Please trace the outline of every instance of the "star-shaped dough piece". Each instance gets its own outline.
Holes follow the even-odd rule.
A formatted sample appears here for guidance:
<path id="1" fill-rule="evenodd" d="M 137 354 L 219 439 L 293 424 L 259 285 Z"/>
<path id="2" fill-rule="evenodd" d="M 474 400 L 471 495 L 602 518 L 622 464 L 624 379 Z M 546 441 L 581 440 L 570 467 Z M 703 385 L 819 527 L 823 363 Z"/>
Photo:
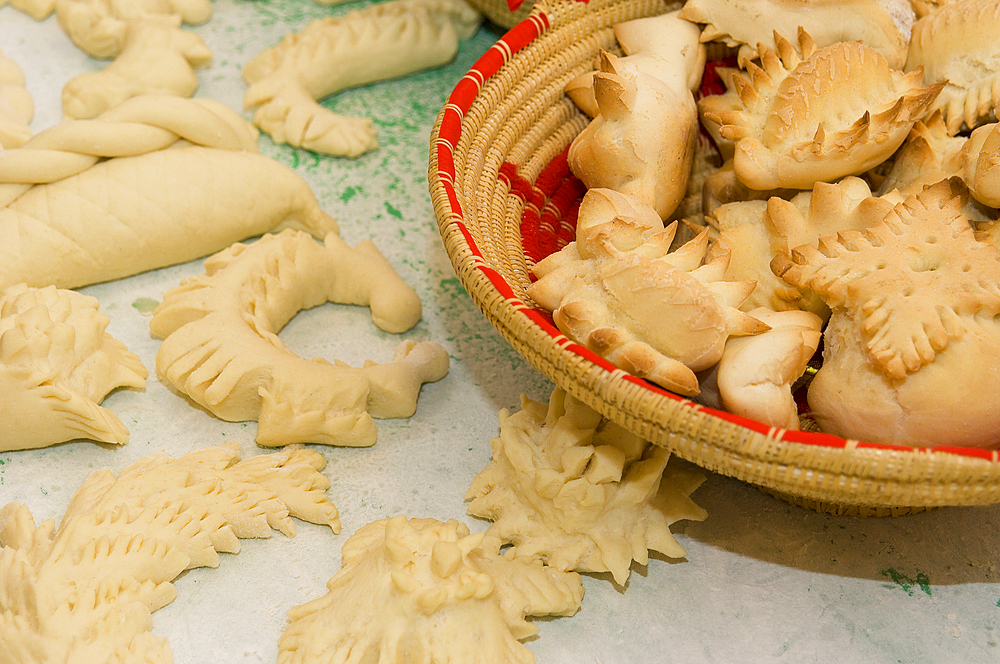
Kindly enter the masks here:
<path id="1" fill-rule="evenodd" d="M 292 621 L 279 641 L 278 664 L 378 662 L 441 662 L 527 664 L 535 662 L 531 652 L 517 641 L 539 632 L 537 627 L 523 619 L 529 615 L 573 615 L 579 608 L 584 593 L 579 575 L 499 555 L 500 540 L 475 533 L 455 520 L 413 519 L 399 516 L 365 525 L 342 546 L 343 568 L 328 583 L 329 592 L 324 596 L 288 611 Z"/>
<path id="2" fill-rule="evenodd" d="M 548 404 L 531 401 L 522 395 L 522 410 L 514 415 L 500 411 L 500 436 L 492 440 L 493 460 L 473 481 L 467 493 L 468 513 L 495 521 L 487 533 L 515 545 L 513 556 L 541 561 L 558 569 L 585 572 L 611 572 L 619 586 L 627 582 L 632 561 L 647 564 L 649 549 L 677 559 L 687 554 L 670 532 L 669 525 L 681 519 L 702 520 L 708 515 L 688 497 L 703 482 L 705 476 L 669 463 L 670 454 L 665 448 L 654 446 L 609 421 L 562 390 L 555 389 Z"/>
<path id="3" fill-rule="evenodd" d="M 772 263 L 772 268 L 788 282 L 801 288 L 810 288 L 822 296 L 832 309 L 842 309 L 855 321 L 871 362 L 892 379 L 901 379 L 930 362 L 954 339 L 966 333 L 970 317 L 991 317 L 1000 314 L 1000 249 L 978 241 L 961 210 L 964 187 L 958 179 L 943 181 L 895 206 L 880 222 L 864 231 L 844 231 L 836 237 L 822 238 L 818 248 L 805 244 L 793 250 L 791 258 L 780 254 Z"/>
<path id="4" fill-rule="evenodd" d="M 527 289 L 527 294 L 543 308 L 551 311 L 556 326 L 568 337 L 584 345 L 622 369 L 684 395 L 697 395 L 699 387 L 694 372 L 712 366 L 721 356 L 725 341 L 731 335 L 759 334 L 768 327 L 737 309 L 754 288 L 753 283 L 723 281 L 729 255 L 721 255 L 703 265 L 708 243 L 707 231 L 671 252 L 676 222 L 665 228 L 652 206 L 609 189 L 590 189 L 582 200 L 578 217 L 577 240 L 537 264 L 533 271 L 538 280 Z"/>
<path id="5" fill-rule="evenodd" d="M 269 537 L 273 526 L 290 536 L 294 531 L 289 515 L 330 526 L 337 533 L 340 526 L 336 508 L 325 498 L 330 482 L 320 472 L 326 460 L 313 450 L 292 449 L 239 461 L 238 447 L 234 444 L 201 450 L 174 460 L 162 454 L 140 459 L 116 477 L 107 469 L 92 474 L 74 496 L 57 530 L 52 519 L 36 525 L 26 505 L 11 502 L 0 510 L 0 640 L 5 660 L 23 664 L 66 661 L 166 664 L 173 660 L 166 640 L 151 633 L 151 613 L 174 600 L 176 592 L 171 581 L 187 568 L 219 566 L 218 552 L 239 552 L 239 537 Z"/>

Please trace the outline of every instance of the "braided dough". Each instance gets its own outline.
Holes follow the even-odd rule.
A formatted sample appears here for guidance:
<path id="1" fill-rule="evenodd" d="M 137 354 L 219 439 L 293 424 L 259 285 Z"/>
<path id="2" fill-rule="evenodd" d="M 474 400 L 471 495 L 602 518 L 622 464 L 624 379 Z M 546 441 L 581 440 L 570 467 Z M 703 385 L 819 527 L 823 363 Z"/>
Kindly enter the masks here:
<path id="1" fill-rule="evenodd" d="M 23 284 L 0 291 L 0 451 L 37 448 L 80 438 L 118 444 L 128 442 L 129 431 L 114 413 L 97 405 L 116 387 L 144 388 L 147 372 L 137 357 L 106 332 L 109 319 L 99 312 L 97 299 L 71 291 L 48 287 L 41 289 L 29 288 Z"/>
<path id="2" fill-rule="evenodd" d="M 301 32 L 287 36 L 279 45 L 256 56 L 243 68 L 243 76 L 249 86 L 243 102 L 246 109 L 257 107 L 253 122 L 277 142 L 333 155 L 355 157 L 378 146 L 371 119 L 340 116 L 324 108 L 315 102 L 342 89 L 405 75 L 449 62 L 456 54 L 459 40 L 471 38 L 481 22 L 481 15 L 463 0 L 390 0 L 342 15 L 314 21 Z"/>
<path id="3" fill-rule="evenodd" d="M 239 538 L 270 536 L 274 527 L 289 536 L 295 535 L 291 516 L 330 527 L 336 534 L 340 527 L 337 511 L 324 494 L 331 482 L 319 472 L 327 462 L 315 450 L 289 450 L 239 461 L 238 447 L 234 444 L 200 450 L 174 460 L 162 453 L 141 459 L 115 477 L 108 468 L 91 474 L 73 498 L 57 530 L 52 519 L 36 525 L 26 505 L 11 502 L 0 510 L 0 627 L 7 662 L 139 662 L 167 664 L 173 660 L 167 640 L 151 634 L 151 613 L 172 602 L 177 593 L 171 582 L 186 569 L 219 566 L 219 552 L 239 553 Z"/>
<path id="4" fill-rule="evenodd" d="M 357 531 L 342 547 L 343 568 L 328 583 L 328 594 L 288 611 L 291 622 L 279 641 L 278 664 L 381 662 L 438 662 L 534 664 L 532 653 L 517 641 L 536 634 L 540 629 L 523 618 L 529 615 L 570 616 L 580 609 L 584 592 L 579 575 L 499 555 L 500 541 L 477 534 L 455 520 L 413 519 L 399 516 L 370 523 Z"/>
<path id="5" fill-rule="evenodd" d="M 557 569 L 584 572 L 610 572 L 619 586 L 627 582 L 632 561 L 646 565 L 649 549 L 677 559 L 687 554 L 671 534 L 669 526 L 680 519 L 703 520 L 708 515 L 688 498 L 705 476 L 668 464 L 669 450 L 650 444 L 609 421 L 562 390 L 554 390 L 547 405 L 521 397 L 522 410 L 514 415 L 500 411 L 500 436 L 492 440 L 493 460 L 473 481 L 466 495 L 469 514 L 495 521 L 487 533 L 515 546 L 509 554 L 517 559 L 537 560 Z"/>
<path id="6" fill-rule="evenodd" d="M 92 121 L 71 121 L 41 132 L 17 149 L 0 152 L 0 247 L 0 261 L 4 266 L 0 287 L 22 282 L 35 286 L 53 285 L 75 288 L 194 259 L 219 250 L 240 239 L 287 227 L 307 230 L 319 236 L 336 231 L 337 225 L 319 206 L 308 185 L 295 172 L 256 153 L 256 130 L 220 103 L 165 96 L 135 97 Z M 256 185 L 268 181 L 267 190 Z"/>
<path id="7" fill-rule="evenodd" d="M 276 334 L 298 311 L 330 302 L 371 306 L 373 322 L 387 332 L 400 333 L 410 329 L 422 317 L 419 299 L 369 241 L 351 250 L 337 235 L 329 234 L 323 246 L 304 233 L 288 230 L 278 235 L 268 235 L 251 245 L 237 244 L 206 260 L 206 275 L 186 281 L 165 295 L 149 323 L 153 334 L 165 339 L 156 357 L 157 372 L 182 392 L 220 418 L 230 421 L 258 420 L 257 443 L 268 446 L 300 442 L 367 447 L 377 442 L 374 418 L 408 417 L 414 413 L 421 384 L 442 379 L 450 366 L 446 350 L 433 342 L 402 342 L 390 364 L 367 363 L 363 368 L 299 358 L 284 346 Z"/>

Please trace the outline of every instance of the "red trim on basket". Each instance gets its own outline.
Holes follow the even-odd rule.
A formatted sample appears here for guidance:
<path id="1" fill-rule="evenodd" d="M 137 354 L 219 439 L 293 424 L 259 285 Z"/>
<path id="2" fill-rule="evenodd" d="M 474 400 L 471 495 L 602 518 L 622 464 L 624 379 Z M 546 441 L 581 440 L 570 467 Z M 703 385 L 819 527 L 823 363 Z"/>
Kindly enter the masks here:
<path id="1" fill-rule="evenodd" d="M 479 249 L 463 221 L 464 216 L 454 188 L 456 177 L 453 152 L 462 135 L 462 118 L 474 102 L 486 80 L 498 71 L 518 51 L 532 42 L 551 27 L 545 13 L 537 13 L 515 26 L 481 57 L 454 89 L 442 111 L 442 119 L 438 138 L 432 148 L 437 156 L 438 172 L 451 209 L 452 224 L 458 227 L 476 261 L 476 267 L 491 283 L 500 295 L 514 302 L 522 302 L 520 294 L 516 294 L 500 273 L 486 266 Z M 990 450 L 949 446 L 923 448 L 850 441 L 825 433 L 777 430 L 760 422 L 703 406 L 621 370 L 583 346 L 569 340 L 555 326 L 549 314 L 523 306 L 516 307 L 564 348 L 628 382 L 751 430 L 788 442 L 842 449 L 852 444 L 854 448 L 914 453 L 949 453 L 999 463 L 1000 455 Z M 568 172 L 564 151 L 548 165 L 533 184 L 519 175 L 515 164 L 505 163 L 499 173 L 499 179 L 510 187 L 511 193 L 524 199 L 526 212 L 531 209 L 528 223 L 549 226 L 559 240 L 558 249 L 573 238 L 579 200 L 586 191 Z M 537 246 L 533 250 L 540 259 L 556 248 Z M 525 243 L 526 256 L 534 257 Z M 517 0 L 508 0 L 513 5 Z"/>
<path id="2" fill-rule="evenodd" d="M 520 8 L 524 1 L 525 0 L 507 0 L 508 6 L 511 12 L 513 12 Z M 589 0 L 575 0 L 586 4 Z"/>

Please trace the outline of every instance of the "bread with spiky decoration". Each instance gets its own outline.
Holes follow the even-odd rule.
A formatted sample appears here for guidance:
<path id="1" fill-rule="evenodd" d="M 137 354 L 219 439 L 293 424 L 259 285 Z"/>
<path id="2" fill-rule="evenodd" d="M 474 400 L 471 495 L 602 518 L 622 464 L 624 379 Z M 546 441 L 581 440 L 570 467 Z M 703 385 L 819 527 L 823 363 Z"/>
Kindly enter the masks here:
<path id="1" fill-rule="evenodd" d="M 813 415 L 823 430 L 845 438 L 914 446 L 947 445 L 996 448 L 999 444 L 1000 412 L 989 396 L 1000 392 L 1000 369 L 985 359 L 1000 355 L 1000 249 L 978 240 L 961 210 L 966 188 L 957 177 L 936 184 L 896 205 L 889 214 L 863 232 L 847 231 L 822 239 L 817 247 L 803 245 L 774 259 L 772 269 L 798 288 L 809 288 L 824 298 L 833 311 L 824 336 L 824 364 L 810 385 L 808 399 Z"/>
<path id="2" fill-rule="evenodd" d="M 662 29 L 659 48 L 638 49 L 638 45 L 651 38 L 648 22 L 626 27 L 626 40 L 637 52 L 623 59 L 606 52 L 601 52 L 599 71 L 593 76 L 593 92 L 599 112 L 571 144 L 568 155 L 570 170 L 589 188 L 608 188 L 637 198 L 652 206 L 663 219 L 668 219 L 685 196 L 694 158 L 698 128 L 697 108 L 690 87 L 697 87 L 704 64 L 704 47 L 698 43 L 698 30 L 673 12 L 657 19 L 653 26 Z"/>
<path id="3" fill-rule="evenodd" d="M 0 451 L 41 448 L 76 439 L 87 439 L 121 445 L 128 441 L 129 431 L 116 415 L 98 404 L 113 390 L 120 387 L 143 389 L 148 374 L 138 357 L 105 331 L 110 320 L 98 310 L 98 301 L 93 297 L 51 286 L 39 289 L 20 284 L 0 290 Z"/>
<path id="4" fill-rule="evenodd" d="M 701 42 L 718 41 L 737 49 L 741 66 L 760 56 L 760 44 L 772 50 L 776 47 L 771 34 L 777 33 L 791 39 L 800 27 L 804 27 L 821 47 L 843 41 L 860 41 L 882 54 L 894 68 L 901 68 L 906 59 L 907 45 L 915 13 L 907 0 L 689 0 L 681 12 L 682 18 L 704 25 Z"/>
<path id="5" fill-rule="evenodd" d="M 717 363 L 728 336 L 758 334 L 768 327 L 737 309 L 753 290 L 754 283 L 723 281 L 729 259 L 726 253 L 703 265 L 709 240 L 707 230 L 674 251 L 669 250 L 677 226 L 675 222 L 664 228 L 655 210 L 633 198 L 607 189 L 590 189 L 580 204 L 576 241 L 535 265 L 534 274 L 539 279 L 527 289 L 527 295 L 551 314 L 560 331 L 626 371 L 684 395 L 696 395 L 699 390 L 695 372 Z"/>
<path id="6" fill-rule="evenodd" d="M 762 190 L 782 187 L 808 189 L 820 181 L 834 181 L 845 176 L 861 174 L 890 157 L 944 85 L 921 86 L 920 72 L 905 74 L 890 67 L 882 55 L 858 42 L 841 42 L 819 49 L 807 32 L 799 30 L 798 49 L 776 33 L 776 51 L 761 46 L 761 66 L 748 62 L 746 74 L 732 75 L 733 88 L 725 94 L 738 97 L 743 110 L 705 113 L 705 118 L 720 125 L 719 134 L 736 143 L 734 166 L 739 180 L 752 189 Z"/>
<path id="7" fill-rule="evenodd" d="M 626 583 L 633 560 L 647 565 L 649 549 L 677 559 L 687 555 L 668 527 L 680 519 L 703 520 L 708 514 L 690 499 L 690 494 L 705 480 L 704 475 L 669 463 L 670 451 L 645 441 L 608 420 L 561 389 L 554 390 L 547 404 L 521 397 L 522 410 L 514 414 L 501 410 L 499 436 L 491 440 L 493 460 L 473 481 L 467 493 L 469 514 L 495 521 L 487 533 L 513 545 L 513 557 L 540 561 L 556 569 L 583 572 L 610 572 L 620 586 Z"/>
<path id="8" fill-rule="evenodd" d="M 328 594 L 288 611 L 291 621 L 279 640 L 278 664 L 389 662 L 440 662 L 528 664 L 534 662 L 533 654 L 518 641 L 536 634 L 540 628 L 524 619 L 529 615 L 572 616 L 580 607 L 584 592 L 579 575 L 499 554 L 500 540 L 469 532 L 469 528 L 453 519 L 446 522 L 399 516 L 366 524 L 342 546 L 343 567 L 328 583 Z"/>
<path id="9" fill-rule="evenodd" d="M 1000 4 L 994 0 L 963 0 L 959 2 L 950 2 L 914 23 L 905 70 L 909 72 L 921 69 L 925 83 L 942 85 L 943 89 L 929 110 L 941 110 L 950 134 L 957 134 L 964 127 L 970 130 L 985 122 L 997 119 L 996 109 L 1000 101 L 1000 45 L 996 36 L 1000 33 Z"/>
<path id="10" fill-rule="evenodd" d="M 708 256 L 721 251 L 729 252 L 730 257 L 726 278 L 733 281 L 753 281 L 758 285 L 742 307 L 745 311 L 759 306 L 778 311 L 800 309 L 814 313 L 825 320 L 830 311 L 823 301 L 808 289 L 797 288 L 775 275 L 770 268 L 770 261 L 776 255 L 803 244 L 816 245 L 822 236 L 848 230 L 860 230 L 876 222 L 892 208 L 892 203 L 885 199 L 873 197 L 867 183 L 860 178 L 849 177 L 835 184 L 818 182 L 812 191 L 800 192 L 789 200 L 774 196 L 765 201 L 747 201 L 724 205 L 714 211 L 714 222 L 720 233 Z"/>

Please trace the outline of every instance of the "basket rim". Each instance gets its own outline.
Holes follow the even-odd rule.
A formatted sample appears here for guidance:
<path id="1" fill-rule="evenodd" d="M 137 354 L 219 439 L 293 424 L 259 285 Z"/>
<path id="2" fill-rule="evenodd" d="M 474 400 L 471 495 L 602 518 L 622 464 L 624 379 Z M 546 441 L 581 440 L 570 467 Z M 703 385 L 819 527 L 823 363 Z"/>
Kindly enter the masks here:
<path id="1" fill-rule="evenodd" d="M 754 457 L 754 463 L 774 462 L 769 446 L 805 446 L 809 449 L 865 456 L 883 461 L 921 464 L 944 455 L 959 457 L 981 474 L 980 481 L 1000 481 L 1000 451 L 948 445 L 921 447 L 885 444 L 842 438 L 828 433 L 781 429 L 697 403 L 625 372 L 583 346 L 568 339 L 554 326 L 549 318 L 525 303 L 501 273 L 489 266 L 465 222 L 465 214 L 455 186 L 458 175 L 455 170 L 454 154 L 462 134 L 465 116 L 488 80 L 502 69 L 514 55 L 553 28 L 553 22 L 543 0 L 537 4 L 528 18 L 514 26 L 478 59 L 449 95 L 431 135 L 429 183 L 442 238 L 458 233 L 462 247 L 459 252 L 448 248 L 449 257 L 468 292 L 473 295 L 472 281 L 488 281 L 496 297 L 492 304 L 473 299 L 494 326 L 513 344 L 512 335 L 523 334 L 522 327 L 533 328 L 565 352 L 575 355 L 574 361 L 592 364 L 597 372 L 608 375 L 594 390 L 600 402 L 608 402 L 607 387 L 615 381 L 624 381 L 657 398 L 711 417 L 763 438 L 763 445 Z M 672 449 L 675 454 L 704 467 L 741 479 L 740 474 L 707 465 L 700 460 Z M 830 464 L 821 460 L 815 465 L 804 465 L 794 471 L 830 473 Z M 934 502 L 935 505 L 983 504 L 1000 502 L 1000 496 L 992 496 L 986 501 Z M 887 504 L 860 496 L 851 503 L 860 505 Z M 920 481 L 941 484 L 954 479 L 935 479 L 933 471 Z M 536 359 L 525 357 L 540 371 L 559 383 Z M 798 495 L 823 500 L 823 492 L 806 491 Z M 788 485 L 761 484 L 774 490 L 787 491 Z M 597 407 L 605 416 L 609 416 L 609 409 Z M 671 444 L 653 440 L 658 444 L 671 448 Z M 872 477 L 858 470 L 858 476 Z"/>

